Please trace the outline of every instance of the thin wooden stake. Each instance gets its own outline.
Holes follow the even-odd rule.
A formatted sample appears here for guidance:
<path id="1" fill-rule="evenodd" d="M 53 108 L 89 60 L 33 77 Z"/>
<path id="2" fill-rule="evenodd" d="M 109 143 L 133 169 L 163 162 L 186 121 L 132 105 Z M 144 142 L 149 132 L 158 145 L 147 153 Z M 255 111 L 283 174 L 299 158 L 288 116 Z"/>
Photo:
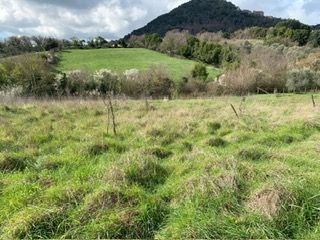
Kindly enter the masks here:
<path id="1" fill-rule="evenodd" d="M 109 105 L 112 117 L 113 129 L 114 135 L 117 135 L 116 127 L 115 118 L 114 111 L 112 103 L 112 100 L 110 95 L 108 95 L 108 97 Z"/>
<path id="2" fill-rule="evenodd" d="M 234 106 L 232 105 L 234 104 L 230 104 L 232 109 L 233 109 L 234 112 L 237 118 L 239 119 L 239 116 Z"/>
<path id="3" fill-rule="evenodd" d="M 109 135 L 109 131 L 110 121 L 110 110 L 108 106 L 107 112 L 108 116 L 107 129 L 107 135 Z"/>
<path id="4" fill-rule="evenodd" d="M 145 101 L 146 111 L 149 112 L 149 104 L 147 96 L 145 96 Z"/>
<path id="5" fill-rule="evenodd" d="M 314 95 L 311 96 L 312 99 L 313 107 L 316 107 L 315 98 L 314 100 Z"/>

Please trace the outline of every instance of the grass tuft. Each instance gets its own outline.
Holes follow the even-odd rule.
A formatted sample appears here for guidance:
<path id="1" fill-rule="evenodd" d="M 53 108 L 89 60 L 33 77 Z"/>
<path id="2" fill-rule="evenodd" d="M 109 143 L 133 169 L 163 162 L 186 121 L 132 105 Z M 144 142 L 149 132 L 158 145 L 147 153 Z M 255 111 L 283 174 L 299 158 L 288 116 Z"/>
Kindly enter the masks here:
<path id="1" fill-rule="evenodd" d="M 222 126 L 221 123 L 217 122 L 210 122 L 208 125 L 209 133 L 212 134 L 216 134 L 216 132 L 220 129 L 221 129 Z"/>
<path id="2" fill-rule="evenodd" d="M 239 157 L 244 160 L 249 160 L 256 161 L 263 160 L 270 157 L 270 156 L 267 151 L 263 148 L 258 146 L 255 146 L 251 147 L 247 147 L 239 151 L 238 154 Z"/>
<path id="3" fill-rule="evenodd" d="M 209 146 L 214 147 L 225 147 L 227 144 L 227 142 L 223 139 L 219 137 L 213 137 L 215 138 L 211 138 L 208 143 Z"/>
<path id="4" fill-rule="evenodd" d="M 4 157 L 0 158 L 0 171 L 6 172 L 21 171 L 25 170 L 28 166 L 30 161 L 26 156 L 22 156 L 18 154 L 13 154 L 15 155 L 5 155 Z"/>
<path id="5" fill-rule="evenodd" d="M 126 176 L 129 183 L 133 184 L 137 184 L 149 190 L 154 190 L 158 185 L 163 184 L 166 180 L 166 179 L 169 174 L 168 170 L 159 164 L 154 160 L 149 158 L 150 159 L 146 158 L 139 162 L 134 162 L 130 163 L 130 165 L 126 170 Z"/>

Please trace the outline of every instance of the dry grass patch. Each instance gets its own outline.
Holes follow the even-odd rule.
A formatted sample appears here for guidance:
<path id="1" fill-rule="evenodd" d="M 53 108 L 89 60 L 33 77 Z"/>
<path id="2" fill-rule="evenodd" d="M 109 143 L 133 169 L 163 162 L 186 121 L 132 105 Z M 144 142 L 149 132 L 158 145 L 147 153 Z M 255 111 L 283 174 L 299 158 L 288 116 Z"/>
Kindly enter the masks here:
<path id="1" fill-rule="evenodd" d="M 271 219 L 276 216 L 279 212 L 283 204 L 286 197 L 288 197 L 288 193 L 283 189 L 279 188 L 280 189 L 270 188 L 266 188 L 252 195 L 246 203 L 247 208 L 253 211 L 261 214 L 270 219 Z"/>

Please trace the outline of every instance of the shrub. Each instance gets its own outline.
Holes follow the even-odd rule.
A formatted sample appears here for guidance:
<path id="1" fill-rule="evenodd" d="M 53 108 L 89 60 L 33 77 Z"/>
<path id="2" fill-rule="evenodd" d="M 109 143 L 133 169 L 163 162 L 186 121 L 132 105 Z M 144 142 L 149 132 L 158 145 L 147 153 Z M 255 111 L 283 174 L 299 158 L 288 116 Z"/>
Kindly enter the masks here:
<path id="1" fill-rule="evenodd" d="M 312 31 L 312 32 L 309 39 L 309 44 L 313 47 L 320 47 L 320 30 L 316 30 Z"/>
<path id="2" fill-rule="evenodd" d="M 196 79 L 202 80 L 203 81 L 207 80 L 208 76 L 209 75 L 207 71 L 207 67 L 203 64 L 196 64 L 193 69 L 191 73 L 192 77 Z"/>
<path id="3" fill-rule="evenodd" d="M 288 76 L 286 85 L 289 91 L 298 91 L 298 92 L 310 90 L 315 89 L 320 86 L 320 72 L 311 70 L 309 69 L 305 69 L 301 70 L 293 70 L 288 73 Z"/>
<path id="4" fill-rule="evenodd" d="M 222 62 L 223 50 L 222 45 L 215 43 L 200 42 L 197 47 L 195 51 L 194 56 L 201 61 L 209 64 L 213 64 L 217 66 L 219 66 Z"/>
<path id="5" fill-rule="evenodd" d="M 287 59 L 284 55 L 268 47 L 260 46 L 254 48 L 250 54 L 244 56 L 241 63 L 239 67 L 230 71 L 226 73 L 224 81 L 226 86 L 226 89 L 229 93 L 243 95 L 243 94 L 252 93 L 256 92 L 258 87 L 264 89 L 265 91 L 272 92 L 276 89 L 283 89 L 286 87 Z"/>
<path id="6" fill-rule="evenodd" d="M 152 66 L 141 76 L 144 80 L 144 85 L 147 95 L 154 97 L 160 97 L 167 96 L 171 98 L 173 91 L 174 87 L 174 83 L 170 78 L 168 73 L 166 67 L 162 65 L 157 65 L 159 66 Z"/>
<path id="7" fill-rule="evenodd" d="M 152 49 L 153 50 L 157 50 L 159 47 L 162 41 L 162 39 L 160 35 L 156 33 L 152 33 L 154 34 L 147 34 L 145 37 L 145 44 L 146 48 Z"/>
<path id="8" fill-rule="evenodd" d="M 311 27 L 307 25 L 303 24 L 296 20 L 288 20 L 286 21 L 282 21 L 278 23 L 275 27 L 270 29 L 267 37 L 269 42 L 270 41 L 274 41 L 281 42 L 285 43 L 285 40 L 287 40 L 298 43 L 301 47 L 307 43 L 310 36 L 311 31 Z"/>
<path id="9" fill-rule="evenodd" d="M 61 89 L 66 89 L 63 91 L 65 91 L 67 95 L 77 96 L 81 96 L 85 95 L 86 85 L 91 76 L 90 75 L 88 72 L 81 70 L 73 70 L 75 71 L 70 71 L 66 73 L 66 82 L 62 81 L 59 83 L 63 83 L 60 86 Z"/>
<path id="10" fill-rule="evenodd" d="M 204 93 L 206 90 L 206 83 L 202 81 L 196 79 L 190 78 L 192 79 L 185 78 L 181 80 L 178 86 L 178 92 L 179 94 L 188 95 L 193 94 L 195 95 L 199 93 Z"/>
<path id="11" fill-rule="evenodd" d="M 7 73 L 7 71 L 2 63 L 1 65 L 0 63 L 0 90 L 4 90 L 8 88 L 10 84 Z"/>
<path id="12" fill-rule="evenodd" d="M 187 31 L 183 31 L 181 32 L 178 30 L 174 30 L 167 32 L 160 46 L 160 49 L 161 51 L 166 53 L 179 55 L 183 52 L 183 48 L 188 45 L 187 44 L 188 39 L 190 36 L 190 35 Z"/>
<path id="13" fill-rule="evenodd" d="M 121 93 L 122 93 L 128 96 L 136 97 L 140 97 L 144 95 L 144 79 L 140 77 L 143 73 L 133 69 L 125 72 L 120 82 L 121 86 Z"/>
<path id="14" fill-rule="evenodd" d="M 218 82 L 216 81 L 210 81 L 212 82 L 208 82 L 206 88 L 207 94 L 210 95 L 220 96 L 224 94 L 225 92 L 225 87 Z"/>
<path id="15" fill-rule="evenodd" d="M 120 92 L 120 84 L 119 80 L 118 75 L 107 69 L 102 69 L 100 70 L 95 72 L 93 76 L 94 79 L 98 86 L 98 89 L 101 94 L 105 94 L 109 92 L 111 92 L 114 94 L 116 94 Z"/>
<path id="16" fill-rule="evenodd" d="M 9 83 L 9 85 L 14 86 L 21 87 L 21 92 L 23 95 L 44 96 L 51 95 L 49 96 L 55 95 L 54 81 L 54 76 L 52 66 L 44 59 L 40 55 L 32 54 L 28 54 L 26 55 L 22 55 L 6 59 L 2 62 L 6 69 Z"/>

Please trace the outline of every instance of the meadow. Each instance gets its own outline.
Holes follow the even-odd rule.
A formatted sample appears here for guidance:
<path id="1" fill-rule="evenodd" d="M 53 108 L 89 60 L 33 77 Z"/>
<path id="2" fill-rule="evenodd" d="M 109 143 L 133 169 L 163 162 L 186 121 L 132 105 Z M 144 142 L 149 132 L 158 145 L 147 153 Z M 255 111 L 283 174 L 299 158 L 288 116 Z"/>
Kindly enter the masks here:
<path id="1" fill-rule="evenodd" d="M 69 50 L 62 53 L 60 65 L 59 69 L 62 71 L 79 70 L 85 70 L 93 72 L 102 69 L 108 69 L 120 73 L 130 69 L 146 70 L 152 65 L 163 65 L 167 67 L 169 73 L 173 79 L 178 80 L 185 76 L 186 73 L 190 73 L 196 63 L 195 61 L 173 57 L 157 52 L 151 50 L 139 48 L 114 48 L 112 49 L 101 49 L 79 50 Z M 210 77 L 213 79 L 222 73 L 220 70 L 208 65 L 207 69 Z"/>
<path id="2" fill-rule="evenodd" d="M 111 238 L 202 239 L 238 239 L 242 238 L 253 239 L 269 238 L 276 239 L 320 239 L 320 108 L 320 95 L 315 95 L 316 108 L 312 104 L 311 95 L 288 95 L 249 96 L 245 98 L 226 96 L 200 100 L 149 101 L 148 111 L 144 101 L 114 100 L 115 118 L 118 133 L 116 137 L 107 126 L 108 119 L 105 107 L 101 101 L 79 100 L 51 101 L 3 101 L 0 105 L 0 158 L 0 239 L 23 238 L 27 239 L 44 238 Z M 234 105 L 238 118 L 230 105 Z"/>

